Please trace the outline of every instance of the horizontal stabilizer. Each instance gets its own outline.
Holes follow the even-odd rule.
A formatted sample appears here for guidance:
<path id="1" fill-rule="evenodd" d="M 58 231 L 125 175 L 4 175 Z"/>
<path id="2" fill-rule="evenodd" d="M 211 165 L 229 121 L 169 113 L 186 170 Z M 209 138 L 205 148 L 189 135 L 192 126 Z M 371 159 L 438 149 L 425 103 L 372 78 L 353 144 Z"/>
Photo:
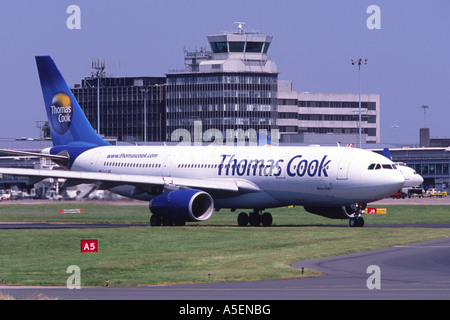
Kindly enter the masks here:
<path id="1" fill-rule="evenodd" d="M 70 156 L 60 155 L 55 155 L 39 153 L 22 151 L 6 149 L 0 149 L 0 153 L 10 154 L 24 156 L 34 157 L 45 158 L 53 160 L 68 160 Z"/>

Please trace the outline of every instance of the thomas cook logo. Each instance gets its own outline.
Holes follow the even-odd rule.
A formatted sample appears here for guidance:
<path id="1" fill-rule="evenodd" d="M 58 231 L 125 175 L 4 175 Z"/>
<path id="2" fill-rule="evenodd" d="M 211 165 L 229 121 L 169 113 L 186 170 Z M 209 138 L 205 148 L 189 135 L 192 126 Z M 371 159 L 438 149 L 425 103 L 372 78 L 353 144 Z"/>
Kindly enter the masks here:
<path id="1" fill-rule="evenodd" d="M 50 108 L 50 118 L 53 128 L 58 134 L 62 134 L 66 133 L 69 128 L 72 121 L 73 111 L 71 100 L 67 94 L 63 93 L 57 93 L 53 98 Z"/>

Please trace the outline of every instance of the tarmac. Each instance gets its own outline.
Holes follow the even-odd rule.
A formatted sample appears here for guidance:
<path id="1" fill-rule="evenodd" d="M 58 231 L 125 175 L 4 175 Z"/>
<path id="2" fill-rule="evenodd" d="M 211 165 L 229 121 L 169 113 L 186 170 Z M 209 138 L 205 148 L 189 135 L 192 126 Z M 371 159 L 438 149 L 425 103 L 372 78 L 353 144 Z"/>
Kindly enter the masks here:
<path id="1" fill-rule="evenodd" d="M 0 295 L 11 296 L 17 299 L 28 299 L 42 296 L 66 300 L 82 299 L 91 300 L 121 300 L 220 301 L 239 301 L 248 300 L 255 301 L 298 300 L 450 300 L 450 223 L 436 225 L 432 224 L 416 225 L 384 225 L 367 227 L 399 228 L 406 227 L 449 228 L 449 237 L 442 239 L 348 255 L 296 262 L 292 266 L 300 269 L 305 268 L 321 271 L 324 275 L 314 277 L 264 281 L 198 284 L 126 287 L 83 287 L 79 289 L 70 289 L 63 287 L 0 286 Z M 450 197 L 444 198 L 385 199 L 372 204 L 375 205 L 450 205 Z M 88 226 L 84 224 L 53 224 L 1 223 L 0 228 L 47 228 L 126 227 L 131 225 L 108 225 Z"/>

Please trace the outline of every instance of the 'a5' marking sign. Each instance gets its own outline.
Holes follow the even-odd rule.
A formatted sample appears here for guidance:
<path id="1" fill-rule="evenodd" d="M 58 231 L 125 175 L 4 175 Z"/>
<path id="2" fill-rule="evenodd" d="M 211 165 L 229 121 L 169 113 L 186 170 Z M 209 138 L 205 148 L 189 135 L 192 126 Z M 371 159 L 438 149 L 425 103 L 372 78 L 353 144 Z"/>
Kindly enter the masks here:
<path id="1" fill-rule="evenodd" d="M 81 251 L 82 253 L 87 252 L 98 252 L 98 242 L 95 238 L 95 240 L 81 240 Z"/>

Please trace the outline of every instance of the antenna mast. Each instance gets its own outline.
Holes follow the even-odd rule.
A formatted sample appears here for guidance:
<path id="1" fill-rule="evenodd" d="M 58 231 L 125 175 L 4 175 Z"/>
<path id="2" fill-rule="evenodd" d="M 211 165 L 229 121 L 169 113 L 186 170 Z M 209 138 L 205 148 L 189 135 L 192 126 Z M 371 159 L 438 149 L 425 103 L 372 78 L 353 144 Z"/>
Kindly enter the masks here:
<path id="1" fill-rule="evenodd" d="M 233 22 L 238 25 L 238 33 L 240 34 L 244 33 L 244 30 L 243 25 L 245 25 L 245 22 Z"/>
<path id="2" fill-rule="evenodd" d="M 94 60 L 91 60 L 91 68 L 96 70 L 96 72 L 92 72 L 92 76 L 97 79 L 97 132 L 100 136 L 100 78 L 103 78 L 105 75 L 104 68 L 105 70 L 105 59 L 98 59 Z"/>

